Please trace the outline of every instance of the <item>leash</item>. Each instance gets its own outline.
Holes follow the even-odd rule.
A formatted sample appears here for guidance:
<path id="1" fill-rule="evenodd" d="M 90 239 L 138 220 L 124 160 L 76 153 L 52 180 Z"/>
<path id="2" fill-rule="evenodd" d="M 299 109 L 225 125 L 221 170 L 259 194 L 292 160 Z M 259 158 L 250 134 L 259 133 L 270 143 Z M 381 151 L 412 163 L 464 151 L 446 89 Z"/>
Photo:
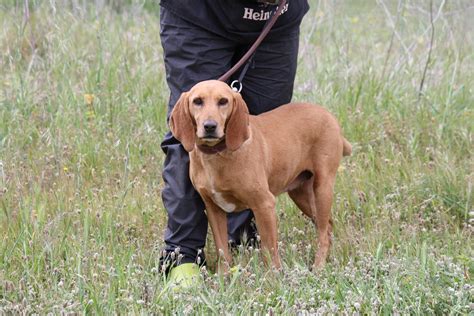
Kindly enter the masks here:
<path id="1" fill-rule="evenodd" d="M 230 86 L 234 91 L 239 92 L 243 89 L 242 81 L 244 76 L 251 64 L 256 50 L 261 43 L 267 35 L 275 23 L 278 18 L 281 14 L 286 4 L 287 0 L 280 0 L 277 10 L 275 10 L 272 16 L 256 40 L 247 52 L 234 66 L 218 79 L 220 81 L 227 81 L 237 70 L 241 68 L 244 63 L 247 63 L 241 73 L 238 79 L 233 81 Z"/>

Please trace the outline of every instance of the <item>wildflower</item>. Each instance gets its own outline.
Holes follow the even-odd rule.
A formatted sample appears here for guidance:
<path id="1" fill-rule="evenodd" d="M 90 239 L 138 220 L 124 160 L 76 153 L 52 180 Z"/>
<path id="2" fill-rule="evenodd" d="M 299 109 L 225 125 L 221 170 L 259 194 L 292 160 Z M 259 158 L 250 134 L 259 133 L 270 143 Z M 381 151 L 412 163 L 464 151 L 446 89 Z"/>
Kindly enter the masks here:
<path id="1" fill-rule="evenodd" d="M 95 97 L 93 94 L 84 94 L 84 100 L 87 105 L 89 105 L 89 106 L 93 104 Z"/>

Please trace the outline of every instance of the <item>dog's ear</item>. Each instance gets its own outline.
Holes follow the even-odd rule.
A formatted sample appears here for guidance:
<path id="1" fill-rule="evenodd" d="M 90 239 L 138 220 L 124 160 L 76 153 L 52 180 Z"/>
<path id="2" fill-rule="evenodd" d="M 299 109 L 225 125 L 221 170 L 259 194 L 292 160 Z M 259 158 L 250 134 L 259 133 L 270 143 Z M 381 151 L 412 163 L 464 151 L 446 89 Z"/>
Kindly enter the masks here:
<path id="1" fill-rule="evenodd" d="M 172 133 L 175 138 L 180 141 L 186 151 L 189 152 L 193 150 L 195 142 L 195 132 L 193 123 L 190 114 L 189 110 L 188 93 L 185 92 L 181 94 L 179 99 L 175 105 L 171 113 L 169 122 L 169 126 Z"/>
<path id="2" fill-rule="evenodd" d="M 227 123 L 226 130 L 226 145 L 229 150 L 234 151 L 238 149 L 249 137 L 249 114 L 247 106 L 244 101 L 242 97 L 239 93 L 233 92 L 233 108 L 229 119 Z"/>

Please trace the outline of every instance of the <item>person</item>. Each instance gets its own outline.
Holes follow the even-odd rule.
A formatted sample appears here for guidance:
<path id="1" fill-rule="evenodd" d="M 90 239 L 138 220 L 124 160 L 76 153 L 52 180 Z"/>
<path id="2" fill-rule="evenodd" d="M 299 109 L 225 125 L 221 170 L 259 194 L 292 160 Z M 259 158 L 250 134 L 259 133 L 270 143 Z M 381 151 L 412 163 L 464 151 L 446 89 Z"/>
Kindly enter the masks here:
<path id="1" fill-rule="evenodd" d="M 182 92 L 188 91 L 192 86 L 201 81 L 218 78 L 234 65 L 255 41 L 278 4 L 279 0 L 160 0 L 160 34 L 163 50 L 167 84 L 170 90 L 170 96 L 168 106 L 168 120 L 172 109 Z M 167 270 L 171 269 L 168 279 L 188 282 L 195 275 L 199 273 L 198 265 L 205 263 L 204 249 L 208 227 L 204 204 L 189 178 L 189 155 L 169 131 L 165 136 L 161 146 L 166 156 L 162 175 L 165 184 L 162 194 L 163 204 L 168 213 L 168 221 L 164 236 L 165 248 L 160 260 Z M 256 115 L 273 109 L 291 101 L 297 65 L 300 25 L 303 17 L 309 9 L 308 0 L 289 0 L 270 32 L 258 48 L 242 81 L 243 86 L 242 95 L 249 108 L 250 113 Z M 256 235 L 252 211 L 246 211 L 228 215 L 228 227 L 229 241 L 239 245 L 245 236 L 251 239 Z M 240 73 L 236 73 L 229 81 L 236 79 Z"/>

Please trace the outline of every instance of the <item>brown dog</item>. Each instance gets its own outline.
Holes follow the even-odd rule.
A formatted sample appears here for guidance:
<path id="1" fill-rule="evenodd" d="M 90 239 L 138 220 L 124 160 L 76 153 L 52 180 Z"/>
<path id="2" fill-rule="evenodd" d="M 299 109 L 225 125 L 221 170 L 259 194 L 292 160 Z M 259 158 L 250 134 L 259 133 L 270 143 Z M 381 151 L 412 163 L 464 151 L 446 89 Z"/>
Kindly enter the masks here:
<path id="1" fill-rule="evenodd" d="M 188 92 L 183 93 L 171 113 L 170 128 L 173 134 L 190 154 L 190 179 L 205 202 L 207 215 L 214 237 L 218 253 L 223 256 L 226 264 L 220 264 L 219 269 L 226 271 L 231 263 L 227 239 L 227 224 L 226 213 L 235 212 L 250 208 L 254 213 L 263 251 L 268 249 L 274 267 L 281 268 L 277 240 L 277 222 L 275 208 L 275 196 L 287 191 L 296 205 L 317 225 L 319 245 L 313 266 L 318 269 L 324 265 L 329 252 L 332 231 L 331 208 L 336 173 L 342 156 L 351 154 L 351 145 L 342 135 L 337 120 L 327 111 L 321 107 L 309 104 L 288 104 L 258 116 L 249 115 L 248 109 L 240 94 L 233 92 L 229 86 L 222 82 L 213 80 L 199 83 Z"/>

